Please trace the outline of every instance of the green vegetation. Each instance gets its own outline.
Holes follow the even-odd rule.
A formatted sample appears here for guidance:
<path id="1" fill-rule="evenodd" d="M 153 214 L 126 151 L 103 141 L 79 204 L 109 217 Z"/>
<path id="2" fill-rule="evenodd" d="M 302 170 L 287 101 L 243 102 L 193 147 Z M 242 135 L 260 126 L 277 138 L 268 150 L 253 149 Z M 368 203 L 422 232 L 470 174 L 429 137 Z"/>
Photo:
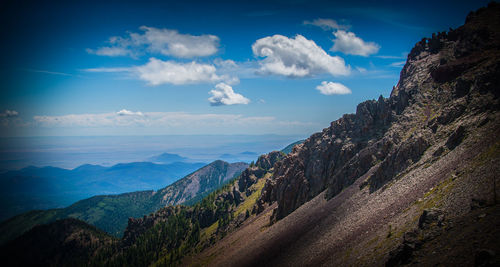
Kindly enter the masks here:
<path id="1" fill-rule="evenodd" d="M 261 194 L 267 178 L 271 176 L 271 173 L 267 173 L 264 177 L 263 179 L 258 180 L 258 182 L 250 187 L 250 190 L 254 191 L 251 195 L 246 198 L 245 201 L 240 204 L 234 212 L 234 217 L 236 218 L 240 214 L 244 212 L 251 212 L 251 210 L 257 201 Z"/>
<path id="2" fill-rule="evenodd" d="M 0 244 L 2 244 L 9 240 L 11 240 L 23 233 L 31 229 L 34 225 L 41 224 L 45 224 L 54 221 L 58 219 L 60 210 L 58 209 L 52 209 L 54 210 L 40 211 L 41 210 L 32 211 L 16 216 L 10 219 L 5 221 L 0 224 Z"/>
<path id="3" fill-rule="evenodd" d="M 174 210 L 174 214 L 170 215 L 166 218 L 158 220 L 153 226 L 146 230 L 136 238 L 132 245 L 122 248 L 117 246 L 108 248 L 95 257 L 94 265 L 101 266 L 173 266 L 178 265 L 183 257 L 191 253 L 200 251 L 225 235 L 235 227 L 234 222 L 236 217 L 242 213 L 248 218 L 265 184 L 266 179 L 271 176 L 271 173 L 266 173 L 247 189 L 250 195 L 242 194 L 244 199 L 241 203 L 236 199 L 229 197 L 237 183 L 238 179 L 233 179 L 228 183 L 205 197 L 200 201 L 190 206 L 182 206 L 168 207 L 164 209 Z M 159 210 L 152 217 L 160 218 L 163 210 Z"/>
<path id="4" fill-rule="evenodd" d="M 68 219 L 58 220 L 49 224 L 37 226 L 13 241 L 1 247 L 0 252 L 4 266 L 88 266 L 94 255 L 108 250 L 109 248 L 116 247 L 117 240 L 93 226 L 89 225 L 82 221 L 76 219 L 66 218 Z M 25 251 L 29 251 L 28 256 Z"/>
<path id="5" fill-rule="evenodd" d="M 36 225 L 49 223 L 58 219 L 69 218 L 74 218 L 82 220 L 99 228 L 111 234 L 116 237 L 121 237 L 130 217 L 141 217 L 151 213 L 163 207 L 167 204 L 177 204 L 187 198 L 186 205 L 191 205 L 202 199 L 215 189 L 229 181 L 234 181 L 234 177 L 240 174 L 247 165 L 243 163 L 237 163 L 231 164 L 221 161 L 215 161 L 178 181 L 156 192 L 152 191 L 142 191 L 127 193 L 116 195 L 108 195 L 96 196 L 79 201 L 68 207 L 61 209 L 55 209 L 43 211 L 34 211 L 22 214 L 0 224 L 0 244 L 12 239 L 27 231 Z M 188 196 L 183 196 L 184 189 L 191 183 L 191 175 L 199 174 L 200 186 L 199 192 L 193 192 L 194 197 Z M 176 196 L 176 198 L 165 198 L 165 195 Z M 224 177 L 229 173 L 232 173 L 233 177 Z M 228 168 L 233 168 L 234 171 L 228 172 Z"/>
<path id="6" fill-rule="evenodd" d="M 238 176 L 232 179 L 220 179 L 224 175 L 230 174 L 239 175 L 238 168 L 248 165 L 238 162 L 236 167 L 221 161 L 215 161 L 216 168 L 203 169 L 195 175 L 203 176 L 206 181 L 200 181 L 201 194 L 205 196 L 197 202 L 189 205 L 179 205 L 160 208 L 157 204 L 165 205 L 165 198 L 176 198 L 178 194 L 168 194 L 169 188 L 157 192 L 149 191 L 138 192 L 114 196 L 99 196 L 78 202 L 68 208 L 57 210 L 34 212 L 22 220 L 30 219 L 23 229 L 40 221 L 45 222 L 63 217 L 75 217 L 97 225 L 102 223 L 122 227 L 121 222 L 128 222 L 128 217 L 140 217 L 129 224 L 126 236 L 119 242 L 103 242 L 91 255 L 87 256 L 85 266 L 173 266 L 178 265 L 184 256 L 198 252 L 214 243 L 238 226 L 242 221 L 250 216 L 265 184 L 267 178 L 271 176 L 270 170 L 256 164 L 245 173 L 245 177 Z M 172 188 L 183 188 L 193 181 L 181 180 L 172 185 Z M 248 184 L 244 192 L 239 192 L 239 178 L 244 179 Z M 153 209 L 158 210 L 147 216 L 143 216 L 146 209 Z M 210 187 L 216 184 L 220 188 L 210 193 Z M 96 240 L 110 239 L 93 234 Z M 103 227 L 103 229 L 116 234 L 115 229 Z M 11 227 L 15 224 L 16 220 L 9 222 Z M 5 245 L 10 246 L 11 242 Z"/>
<path id="7" fill-rule="evenodd" d="M 203 229 L 202 232 L 201 237 L 202 235 L 202 239 L 207 239 L 215 233 L 218 228 L 219 224 L 218 224 L 219 222 L 217 221 L 211 225 L 210 226 Z"/>
<path id="8" fill-rule="evenodd" d="M 91 265 L 100 266 L 148 266 L 154 263 L 163 266 L 170 266 L 178 264 L 180 259 L 200 241 L 200 227 L 198 222 L 189 216 L 188 211 L 185 207 L 179 207 L 178 212 L 168 217 L 168 220 L 159 222 L 139 236 L 132 245 L 124 249 L 120 248 L 115 244 L 107 249 L 102 251 L 94 257 Z"/>

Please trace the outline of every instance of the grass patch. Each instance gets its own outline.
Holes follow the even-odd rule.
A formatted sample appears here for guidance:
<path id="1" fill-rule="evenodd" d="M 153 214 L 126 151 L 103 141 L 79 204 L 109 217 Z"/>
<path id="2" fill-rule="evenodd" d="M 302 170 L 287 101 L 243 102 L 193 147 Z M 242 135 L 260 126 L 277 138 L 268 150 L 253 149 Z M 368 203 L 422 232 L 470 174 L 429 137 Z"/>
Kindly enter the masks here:
<path id="1" fill-rule="evenodd" d="M 257 201 L 261 194 L 267 178 L 271 176 L 271 173 L 268 173 L 256 183 L 251 186 L 250 190 L 254 191 L 251 195 L 246 198 L 237 208 L 233 214 L 235 219 L 239 214 L 244 213 L 245 213 L 248 209 L 249 213 Z"/>
<path id="2" fill-rule="evenodd" d="M 219 225 L 218 226 L 219 222 L 217 221 L 211 225 L 210 226 L 205 228 L 201 230 L 201 238 L 204 239 L 208 239 L 209 237 L 215 233 Z"/>

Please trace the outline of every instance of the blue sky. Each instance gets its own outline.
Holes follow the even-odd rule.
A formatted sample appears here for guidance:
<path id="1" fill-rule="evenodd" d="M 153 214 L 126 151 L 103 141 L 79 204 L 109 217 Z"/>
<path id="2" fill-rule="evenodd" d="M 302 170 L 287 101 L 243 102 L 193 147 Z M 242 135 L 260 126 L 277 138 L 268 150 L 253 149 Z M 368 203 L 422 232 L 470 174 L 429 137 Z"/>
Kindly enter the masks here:
<path id="1" fill-rule="evenodd" d="M 417 41 L 436 32 L 458 27 L 463 23 L 468 12 L 486 5 L 488 1 L 298 1 L 214 1 L 98 1 L 94 2 L 62 1 L 3 1 L 0 5 L 0 30 L 2 36 L 0 62 L 0 127 L 2 136 L 46 136 L 201 134 L 281 134 L 307 136 L 326 127 L 343 114 L 354 112 L 358 103 L 381 95 L 388 97 L 392 88 L 396 84 L 406 55 Z"/>

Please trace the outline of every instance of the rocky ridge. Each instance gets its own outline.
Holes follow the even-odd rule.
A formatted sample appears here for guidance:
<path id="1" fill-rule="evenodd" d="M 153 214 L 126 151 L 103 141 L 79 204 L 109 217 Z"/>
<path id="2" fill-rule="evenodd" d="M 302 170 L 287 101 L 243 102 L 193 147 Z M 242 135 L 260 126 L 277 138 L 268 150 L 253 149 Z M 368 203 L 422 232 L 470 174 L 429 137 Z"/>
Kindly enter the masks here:
<path id="1" fill-rule="evenodd" d="M 467 17 L 465 25 L 447 33 L 439 33 L 419 41 L 409 55 L 398 84 L 394 87 L 390 97 L 367 101 L 359 105 L 355 114 L 345 115 L 325 129 L 298 145 L 286 156 L 277 151 L 260 157 L 255 165 L 247 168 L 239 177 L 193 206 L 170 206 L 140 219 L 130 219 L 125 236 L 115 252 L 100 255 L 109 266 L 142 265 L 266 266 L 396 266 L 404 264 L 485 266 L 498 264 L 500 252 L 499 209 L 497 194 L 500 153 L 500 120 L 498 92 L 500 72 L 499 5 L 493 3 Z"/>
<path id="2" fill-rule="evenodd" d="M 134 246 L 138 239 L 159 225 L 167 223 L 175 217 L 180 216 L 192 222 L 191 225 L 198 224 L 201 229 L 206 229 L 215 225 L 216 229 L 215 233 L 210 233 L 206 235 L 206 239 L 201 242 L 198 246 L 203 247 L 209 246 L 214 241 L 235 229 L 252 214 L 257 212 L 257 208 L 252 201 L 253 197 L 260 193 L 261 188 L 256 187 L 257 183 L 266 179 L 266 174 L 272 172 L 274 164 L 284 157 L 284 153 L 278 151 L 274 151 L 260 156 L 254 165 L 250 166 L 243 171 L 238 178 L 227 184 L 223 187 L 204 198 L 198 203 L 192 206 L 168 206 L 141 218 L 129 218 L 128 225 L 125 231 L 121 244 L 124 249 Z"/>
<path id="3" fill-rule="evenodd" d="M 371 174 L 361 186 L 369 186 L 371 192 L 377 190 L 406 171 L 418 165 L 424 154 L 428 152 L 437 157 L 453 149 L 468 135 L 469 129 L 491 120 L 487 111 L 491 112 L 499 110 L 498 102 L 500 78 L 499 50 L 500 44 L 500 21 L 498 17 L 498 4 L 492 3 L 490 7 L 472 13 L 467 17 L 465 25 L 457 29 L 439 33 L 418 42 L 408 55 L 407 61 L 401 72 L 400 80 L 393 90 L 389 98 L 367 101 L 359 104 L 355 114 L 348 114 L 335 121 L 321 132 L 312 135 L 303 144 L 296 146 L 290 154 L 277 164 L 272 178 L 267 181 L 259 202 L 260 207 L 264 207 L 276 201 L 279 205 L 272 220 L 281 219 L 326 189 L 326 198 L 331 198 L 353 183 L 359 177 L 371 170 Z"/>

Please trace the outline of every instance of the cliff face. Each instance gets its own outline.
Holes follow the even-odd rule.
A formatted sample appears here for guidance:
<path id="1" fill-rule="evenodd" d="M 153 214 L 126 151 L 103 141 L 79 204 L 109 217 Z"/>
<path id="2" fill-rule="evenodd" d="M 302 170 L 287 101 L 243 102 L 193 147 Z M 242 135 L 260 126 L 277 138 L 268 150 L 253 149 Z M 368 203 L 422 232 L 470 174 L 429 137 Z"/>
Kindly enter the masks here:
<path id="1" fill-rule="evenodd" d="M 418 42 L 408 55 L 407 62 L 401 72 L 399 84 L 393 88 L 390 98 L 381 97 L 376 101 L 369 101 L 359 104 L 355 114 L 349 114 L 331 123 L 329 127 L 307 139 L 303 144 L 298 146 L 283 160 L 276 165 L 273 177 L 267 182 L 260 200 L 261 206 L 275 201 L 279 204 L 274 216 L 276 220 L 284 217 L 327 188 L 326 198 L 332 198 L 371 169 L 371 173 L 362 186 L 369 186 L 371 192 L 377 190 L 406 171 L 418 165 L 425 152 L 431 149 L 436 157 L 453 149 L 479 124 L 491 119 L 487 114 L 499 109 L 500 60 L 499 8 L 497 4 L 491 4 L 490 8 L 471 13 L 467 18 L 464 26 L 446 33 L 433 34 L 432 38 L 425 38 Z"/>

